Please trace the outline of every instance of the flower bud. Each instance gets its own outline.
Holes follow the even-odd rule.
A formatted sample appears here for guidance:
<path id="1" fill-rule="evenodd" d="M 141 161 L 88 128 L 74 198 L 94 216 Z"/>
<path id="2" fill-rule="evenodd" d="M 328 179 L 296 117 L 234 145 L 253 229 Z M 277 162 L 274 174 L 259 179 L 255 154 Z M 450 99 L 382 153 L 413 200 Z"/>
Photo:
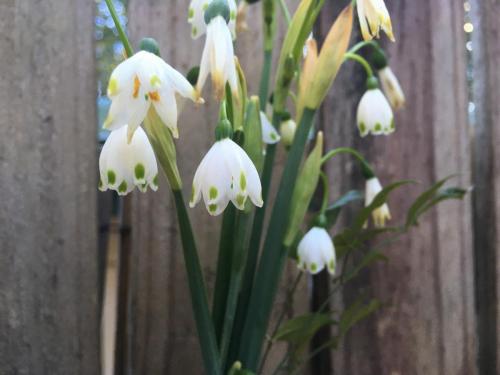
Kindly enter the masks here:
<path id="1" fill-rule="evenodd" d="M 228 24 L 230 20 L 230 9 L 227 0 L 213 0 L 209 5 L 205 11 L 204 16 L 205 25 L 209 25 L 212 19 L 218 16 L 222 16 Z"/>
<path id="2" fill-rule="evenodd" d="M 290 147 L 292 145 L 297 127 L 296 123 L 293 119 L 289 119 L 281 122 L 280 129 L 281 139 L 285 147 Z"/>
<path id="3" fill-rule="evenodd" d="M 160 51 L 158 43 L 154 38 L 146 37 L 141 40 L 139 46 L 140 50 L 143 50 L 154 54 L 158 56 L 160 56 Z"/>

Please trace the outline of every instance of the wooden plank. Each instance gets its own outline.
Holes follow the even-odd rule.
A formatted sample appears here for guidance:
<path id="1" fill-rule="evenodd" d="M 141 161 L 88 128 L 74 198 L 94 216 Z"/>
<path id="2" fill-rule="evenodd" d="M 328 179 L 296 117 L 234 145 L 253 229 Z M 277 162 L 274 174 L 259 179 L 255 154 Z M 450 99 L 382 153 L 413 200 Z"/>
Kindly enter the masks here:
<path id="1" fill-rule="evenodd" d="M 500 3 L 496 1 L 471 1 L 473 29 L 472 35 L 473 61 L 473 99 L 475 103 L 474 122 L 474 157 L 473 161 L 475 194 L 474 195 L 474 242 L 476 265 L 476 306 L 478 317 L 479 351 L 479 365 L 481 374 L 500 373 L 500 335 L 499 331 L 500 313 L 500 250 L 499 244 L 500 236 L 500 132 L 499 128 L 500 120 L 500 73 L 498 69 L 500 62 L 500 27 L 497 20 L 500 15 Z"/>
<path id="2" fill-rule="evenodd" d="M 134 194 L 132 206 L 132 240 L 131 299 L 130 334 L 131 350 L 130 367 L 136 373 L 173 373 L 200 374 L 202 370 L 196 331 L 192 318 L 191 305 L 173 205 L 167 183 L 162 179 L 159 192 L 152 194 Z M 184 74 L 192 67 L 199 64 L 204 41 L 203 37 L 195 41 L 191 40 L 187 16 L 188 2 L 160 2 L 152 0 L 129 0 L 130 33 L 136 47 L 140 37 L 151 36 L 159 41 L 163 59 Z M 178 163 L 184 183 L 184 193 L 188 196 L 194 172 L 201 159 L 213 142 L 218 108 L 208 86 L 204 94 L 207 104 L 198 107 L 188 102 L 179 120 L 180 139 L 177 143 Z M 262 53 L 260 30 L 261 4 L 250 7 L 248 19 L 252 29 L 238 38 L 236 52 L 247 75 L 250 92 L 256 95 L 258 88 Z M 220 218 L 214 219 L 207 214 L 202 204 L 189 212 L 198 238 L 199 249 L 210 296 L 215 277 L 215 264 L 217 255 Z M 304 283 L 296 300 L 297 309 L 293 308 L 290 313 L 307 309 L 306 284 Z M 285 346 L 279 346 L 271 353 L 270 365 L 276 364 L 281 359 Z M 284 284 L 290 284 L 295 276 L 295 270 L 292 266 L 285 279 Z M 283 293 L 275 303 L 279 308 L 283 303 Z"/>
<path id="3" fill-rule="evenodd" d="M 21 1 L 7 0 L 0 3 L 0 195 L 0 245 L 2 256 L 0 270 L 0 374 L 97 374 L 99 370 L 98 338 L 99 326 L 97 271 L 96 160 L 95 96 L 96 92 L 93 37 L 93 2 L 49 0 L 45 1 Z"/>
<path id="4" fill-rule="evenodd" d="M 359 325 L 349 334 L 339 352 L 334 355 L 335 374 L 475 374 L 475 331 L 473 307 L 473 277 L 470 207 L 467 201 L 448 203 L 427 215 L 418 228 L 385 251 L 391 262 L 373 267 L 344 291 L 344 302 L 352 302 L 356 295 L 364 291 L 390 304 L 371 319 Z M 463 24 L 463 3 L 452 1 L 388 1 L 398 41 L 389 46 L 392 67 L 399 77 L 407 95 L 408 106 L 396 116 L 396 133 L 390 137 L 370 137 L 359 139 L 355 125 L 356 105 L 363 91 L 364 79 L 357 67 L 344 67 L 322 113 L 325 128 L 332 126 L 326 137 L 328 147 L 353 145 L 370 157 L 383 183 L 404 178 L 416 178 L 426 187 L 433 181 L 452 173 L 461 173 L 454 182 L 466 187 L 470 184 L 469 159 L 470 155 L 466 111 L 466 93 Z M 357 170 L 352 173 L 352 162 L 340 158 L 329 166 L 332 180 L 341 192 L 353 187 L 364 188 Z M 397 194 L 389 201 L 395 222 L 401 221 L 406 210 L 420 188 L 416 187 Z M 328 4 L 321 25 L 324 31 L 338 10 L 338 6 Z"/>

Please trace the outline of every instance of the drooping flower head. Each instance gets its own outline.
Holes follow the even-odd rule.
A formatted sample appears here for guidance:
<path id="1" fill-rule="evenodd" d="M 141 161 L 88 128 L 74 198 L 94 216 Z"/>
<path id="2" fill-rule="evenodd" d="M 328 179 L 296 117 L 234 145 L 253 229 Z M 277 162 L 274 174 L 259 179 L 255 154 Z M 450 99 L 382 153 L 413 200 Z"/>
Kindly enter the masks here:
<path id="1" fill-rule="evenodd" d="M 154 152 L 145 132 L 141 127 L 137 128 L 130 142 L 127 141 L 127 125 L 111 132 L 108 137 L 102 149 L 99 160 L 100 178 L 99 189 L 102 191 L 109 189 L 117 191 L 118 194 L 125 195 L 132 191 L 136 185 L 143 193 L 149 187 L 156 192 L 158 185 L 158 171 L 157 164 Z"/>
<path id="2" fill-rule="evenodd" d="M 228 25 L 230 18 L 230 10 L 226 0 L 213 0 L 209 5 L 204 15 L 204 19 L 207 26 L 206 39 L 201 61 L 198 79 L 196 86 L 196 91 L 200 94 L 210 72 L 213 85 L 217 99 L 221 100 L 224 94 L 226 83 L 229 83 L 233 96 L 238 98 L 238 80 L 235 61 L 234 51 L 231 34 Z"/>
<path id="3" fill-rule="evenodd" d="M 386 6 L 383 0 L 357 0 L 357 9 L 362 35 L 364 40 L 371 40 L 375 37 L 379 38 L 380 30 L 385 32 L 391 41 L 395 41 L 392 29 L 392 26 L 390 16 Z"/>
<path id="4" fill-rule="evenodd" d="M 377 177 L 373 177 L 366 180 L 365 197 L 365 207 L 369 206 L 373 201 L 377 195 L 383 190 L 380 182 Z M 372 212 L 372 216 L 374 223 L 375 227 L 380 228 L 384 227 L 386 220 L 390 220 L 391 218 L 390 212 L 387 203 L 385 203 L 378 207 Z"/>
<path id="5" fill-rule="evenodd" d="M 269 120 L 265 113 L 261 111 L 260 114 L 261 125 L 262 131 L 262 138 L 264 143 L 269 144 L 274 144 L 280 141 L 280 136 L 272 124 Z"/>
<path id="6" fill-rule="evenodd" d="M 194 101 L 204 101 L 197 97 L 195 90 L 186 78 L 153 53 L 144 50 L 135 54 L 118 65 L 112 73 L 109 82 L 107 93 L 112 103 L 103 127 L 109 130 L 115 130 L 128 124 L 129 142 L 134 132 L 144 119 L 152 104 L 162 120 L 171 131 L 174 137 L 178 138 L 176 93 Z"/>
<path id="7" fill-rule="evenodd" d="M 192 0 L 189 6 L 188 15 L 188 22 L 192 25 L 191 34 L 192 38 L 196 39 L 205 34 L 207 30 L 207 25 L 205 22 L 205 12 L 209 6 L 214 0 Z M 229 17 L 228 27 L 231 32 L 232 38 L 235 39 L 236 35 L 237 7 L 235 0 L 228 0 L 229 12 L 230 10 Z"/>
<path id="8" fill-rule="evenodd" d="M 382 88 L 390 103 L 392 107 L 396 110 L 402 108 L 405 104 L 405 96 L 403 91 L 397 78 L 389 66 L 387 66 L 377 72 L 379 76 Z"/>
<path id="9" fill-rule="evenodd" d="M 395 129 L 393 112 L 386 98 L 378 87 L 378 83 L 376 77 L 369 77 L 367 84 L 367 90 L 360 100 L 357 111 L 357 125 L 361 136 L 364 137 L 370 133 L 374 135 L 387 135 L 393 133 Z"/>
<path id="10" fill-rule="evenodd" d="M 261 193 L 261 182 L 257 171 L 251 160 L 243 149 L 229 138 L 231 132 L 230 125 L 225 124 L 226 129 L 217 129 L 217 140 L 202 160 L 196 171 L 193 182 L 190 207 L 194 207 L 202 197 L 210 215 L 219 215 L 226 207 L 230 200 L 238 209 L 243 210 L 248 196 L 256 206 L 261 207 L 263 203 Z"/>
<path id="11" fill-rule="evenodd" d="M 336 263 L 336 256 L 333 242 L 327 231 L 321 227 L 314 227 L 309 230 L 299 243 L 298 248 L 298 268 L 315 275 L 327 267 L 329 273 L 333 275 L 335 273 Z"/>

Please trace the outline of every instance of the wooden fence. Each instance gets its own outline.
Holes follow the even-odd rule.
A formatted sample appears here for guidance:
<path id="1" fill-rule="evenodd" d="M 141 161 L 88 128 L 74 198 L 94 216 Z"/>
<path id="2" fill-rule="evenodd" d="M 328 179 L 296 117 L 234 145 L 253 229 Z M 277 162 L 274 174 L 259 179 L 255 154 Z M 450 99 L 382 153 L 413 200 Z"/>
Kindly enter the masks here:
<path id="1" fill-rule="evenodd" d="M 358 138 L 354 114 L 364 84 L 361 72 L 352 64 L 344 66 L 318 118 L 318 126 L 324 130 L 327 148 L 354 145 L 372 160 L 383 181 L 414 177 L 425 184 L 457 172 L 456 183 L 475 188 L 464 202 L 447 203 L 428 215 L 412 233 L 386 251 L 391 262 L 373 267 L 347 289 L 335 304 L 349 303 L 354 291 L 364 290 L 389 304 L 386 308 L 352 330 L 339 350 L 314 364 L 311 374 L 394 375 L 486 375 L 500 373 L 500 307 L 500 164 L 500 2 L 496 0 L 472 0 L 474 81 L 471 89 L 467 86 L 463 3 L 455 0 L 388 0 L 398 41 L 388 46 L 391 64 L 407 94 L 407 107 L 396 115 L 397 132 L 389 138 Z M 0 374 L 99 374 L 99 286 L 96 160 L 95 64 L 92 39 L 94 1 L 28 0 L 3 0 L 0 9 Z M 117 375 L 202 374 L 202 370 L 171 198 L 164 180 L 158 193 L 127 197 L 126 204 L 122 242 L 121 298 L 116 370 Z M 187 2 L 171 0 L 129 0 L 130 33 L 134 43 L 144 35 L 159 39 L 163 58 L 184 73 L 201 57 L 202 40 L 191 42 L 186 18 Z M 211 104 L 183 113 L 180 122 L 179 163 L 187 194 L 193 172 L 211 142 L 216 108 Z M 238 38 L 237 53 L 249 78 L 250 90 L 256 93 L 261 54 L 260 4 L 249 10 L 250 31 Z M 213 285 L 219 221 L 210 218 L 199 207 L 190 212 L 204 250 L 201 256 L 207 281 Z M 327 166 L 334 194 L 354 187 L 363 188 L 350 159 L 341 157 Z M 321 40 L 341 6 L 334 0 L 327 2 L 314 35 Z M 417 190 L 393 196 L 391 206 L 396 222 Z M 311 302 L 307 286 L 303 282 L 290 313 L 306 312 Z M 474 127 L 468 122 L 467 106 L 470 91 L 476 106 Z M 286 348 L 278 346 L 271 356 L 278 359 Z M 292 265 L 284 278 L 292 281 L 296 271 Z M 283 304 L 283 292 L 275 305 Z"/>

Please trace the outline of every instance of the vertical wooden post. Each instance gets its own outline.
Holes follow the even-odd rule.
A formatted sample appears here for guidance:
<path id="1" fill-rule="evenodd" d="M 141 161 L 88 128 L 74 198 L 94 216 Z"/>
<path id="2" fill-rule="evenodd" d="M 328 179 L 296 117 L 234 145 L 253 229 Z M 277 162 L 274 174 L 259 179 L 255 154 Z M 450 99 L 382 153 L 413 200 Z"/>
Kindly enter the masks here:
<path id="1" fill-rule="evenodd" d="M 93 36 L 93 2 L 72 0 L 22 1 L 9 0 L 0 2 L 0 153 L 0 310 L 0 374 L 99 374 L 99 326 L 97 264 L 97 237 L 96 196 L 97 192 L 96 147 L 95 74 Z"/>
<path id="2" fill-rule="evenodd" d="M 344 302 L 351 302 L 356 294 L 365 291 L 390 305 L 373 317 L 356 327 L 348 336 L 334 358 L 335 374 L 476 374 L 475 355 L 475 324 L 473 308 L 473 276 L 470 201 L 461 202 L 447 203 L 428 214 L 418 227 L 402 240 L 385 251 L 391 262 L 373 267 L 344 290 Z M 357 69 L 350 66 L 344 68 L 322 113 L 326 133 L 328 146 L 354 145 L 369 157 L 383 183 L 406 178 L 415 178 L 424 183 L 422 187 L 409 188 L 393 196 L 389 202 L 395 223 L 400 222 L 411 201 L 421 188 L 452 173 L 461 173 L 453 182 L 467 187 L 470 183 L 470 154 L 466 112 L 465 45 L 463 34 L 463 3 L 449 0 L 416 2 L 401 0 L 386 2 L 393 17 L 397 42 L 388 46 L 391 66 L 400 79 L 408 100 L 407 107 L 396 115 L 396 133 L 389 137 L 375 137 L 359 138 L 355 124 L 356 105 L 364 88 L 364 78 Z M 341 159 L 331 164 L 332 181 L 344 191 L 348 185 L 364 188 L 357 172 L 351 174 L 352 162 Z M 331 23 L 334 12 L 324 11 L 323 22 Z"/>
<path id="3" fill-rule="evenodd" d="M 499 332 L 500 310 L 500 175 L 500 75 L 499 67 L 500 61 L 500 26 L 498 22 L 500 15 L 500 2 L 491 0 L 471 2 L 472 20 L 474 27 L 472 42 L 473 70 L 473 100 L 475 104 L 474 120 L 474 156 L 472 165 L 474 170 L 474 240 L 476 280 L 476 307 L 478 319 L 479 349 L 479 368 L 481 374 L 500 373 L 500 336 Z"/>

